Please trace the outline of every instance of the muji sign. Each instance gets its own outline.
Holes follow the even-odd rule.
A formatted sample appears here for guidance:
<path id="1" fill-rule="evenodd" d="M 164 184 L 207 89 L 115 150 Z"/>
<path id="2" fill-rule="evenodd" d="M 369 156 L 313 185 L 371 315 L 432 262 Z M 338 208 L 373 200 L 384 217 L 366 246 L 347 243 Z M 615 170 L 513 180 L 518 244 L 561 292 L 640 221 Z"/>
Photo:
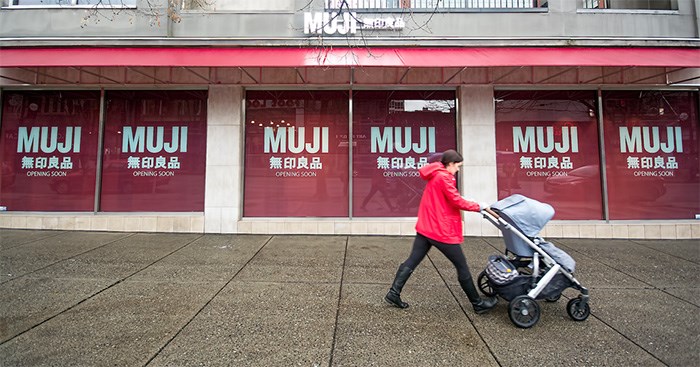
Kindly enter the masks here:
<path id="1" fill-rule="evenodd" d="M 660 135 L 660 127 L 656 126 L 633 127 L 619 126 L 620 142 L 620 151 L 623 153 L 656 153 L 660 150 L 664 153 L 683 153 L 682 131 L 680 126 L 673 127 L 668 125 L 666 128 L 666 142 L 661 142 Z"/>
<path id="2" fill-rule="evenodd" d="M 552 153 L 555 149 L 557 153 L 579 153 L 578 128 L 575 126 L 569 127 L 565 126 L 561 127 L 561 141 L 555 141 L 555 128 L 552 126 L 543 127 L 545 126 L 529 126 L 525 127 L 515 126 L 512 128 L 513 134 L 513 152 L 536 153 Z"/>
<path id="3" fill-rule="evenodd" d="M 29 130 L 25 127 L 19 127 L 18 132 L 17 153 L 36 153 L 40 151 L 43 153 L 53 153 L 57 151 L 60 153 L 80 153 L 81 139 L 81 126 L 71 126 L 65 127 L 65 131 L 63 141 L 59 143 L 59 127 L 53 127 L 33 127 Z"/>
<path id="4" fill-rule="evenodd" d="M 130 126 L 123 126 L 122 152 L 127 153 L 144 153 L 144 148 L 150 153 L 159 153 L 164 150 L 168 153 L 183 152 L 187 152 L 188 138 L 188 126 L 172 127 L 170 142 L 165 142 L 165 126 L 139 126 L 134 129 Z"/>
<path id="5" fill-rule="evenodd" d="M 371 127 L 370 133 L 371 139 L 371 153 L 391 153 L 395 152 L 403 154 L 411 152 L 418 154 L 422 154 L 426 152 L 433 153 L 436 151 L 435 135 L 435 127 L 419 127 L 419 138 L 417 142 L 413 142 L 412 137 L 412 127 Z"/>
<path id="6" fill-rule="evenodd" d="M 314 127 L 311 129 L 313 137 L 309 143 L 306 143 L 306 127 L 279 127 L 276 132 L 272 127 L 266 127 L 264 131 L 264 153 L 285 153 L 288 151 L 295 154 L 305 152 L 310 154 L 323 153 L 329 153 L 329 127 Z"/>
<path id="7" fill-rule="evenodd" d="M 352 35 L 356 34 L 358 29 L 362 29 L 367 30 L 371 29 L 382 30 L 402 30 L 405 26 L 405 22 L 402 18 L 389 16 L 385 17 L 365 17 L 359 18 L 357 13 L 348 11 L 340 13 L 336 12 L 304 12 L 304 34 L 321 34 L 332 35 L 336 34 L 345 35 L 349 34 Z"/>

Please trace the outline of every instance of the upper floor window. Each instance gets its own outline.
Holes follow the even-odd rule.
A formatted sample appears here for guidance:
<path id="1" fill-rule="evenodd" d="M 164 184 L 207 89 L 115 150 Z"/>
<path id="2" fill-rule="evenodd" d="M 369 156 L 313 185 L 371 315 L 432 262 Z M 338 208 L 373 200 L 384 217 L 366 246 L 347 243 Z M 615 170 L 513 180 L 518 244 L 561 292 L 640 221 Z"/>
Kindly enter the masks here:
<path id="1" fill-rule="evenodd" d="M 325 7 L 328 11 L 342 8 L 354 10 L 385 10 L 389 11 L 394 10 L 428 11 L 439 10 L 459 10 L 482 9 L 524 9 L 547 8 L 547 0 L 325 0 Z"/>
<path id="2" fill-rule="evenodd" d="M 582 5 L 584 9 L 607 9 L 630 10 L 678 10 L 678 0 L 582 0 Z"/>

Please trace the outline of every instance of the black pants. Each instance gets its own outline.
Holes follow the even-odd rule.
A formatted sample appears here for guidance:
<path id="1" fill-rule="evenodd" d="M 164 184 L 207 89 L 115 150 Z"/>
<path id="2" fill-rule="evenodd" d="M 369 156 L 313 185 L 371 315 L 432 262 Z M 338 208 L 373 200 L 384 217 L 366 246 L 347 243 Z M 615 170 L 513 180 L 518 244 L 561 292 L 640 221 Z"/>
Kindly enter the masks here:
<path id="1" fill-rule="evenodd" d="M 428 238 L 420 234 L 417 234 L 414 241 L 411 253 L 408 258 L 403 264 L 414 271 L 427 254 L 431 247 L 435 247 L 453 263 L 457 271 L 459 280 L 464 280 L 471 279 L 471 275 L 468 266 L 460 244 L 446 244 Z"/>

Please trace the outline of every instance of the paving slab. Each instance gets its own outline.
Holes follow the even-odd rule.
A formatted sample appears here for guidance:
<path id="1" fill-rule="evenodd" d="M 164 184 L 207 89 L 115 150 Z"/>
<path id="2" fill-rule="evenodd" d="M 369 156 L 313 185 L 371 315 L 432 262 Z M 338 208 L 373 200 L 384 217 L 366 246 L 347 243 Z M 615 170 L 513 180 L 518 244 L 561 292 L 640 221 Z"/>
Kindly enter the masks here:
<path id="1" fill-rule="evenodd" d="M 468 315 L 502 367 L 517 367 L 527 363 L 540 366 L 663 366 L 663 363 L 621 334 L 593 316 L 582 322 L 577 322 L 570 319 L 565 309 L 567 300 L 563 297 L 557 302 L 551 303 L 539 301 L 541 316 L 539 322 L 530 329 L 521 329 L 512 324 L 508 316 L 508 302 L 500 298 L 497 307 L 485 314 L 477 315 L 469 309 Z M 458 299 L 465 309 L 471 307 L 464 295 Z M 462 291 L 451 285 L 454 293 Z"/>
<path id="2" fill-rule="evenodd" d="M 388 289 L 394 278 L 397 270 L 401 263 L 406 260 L 412 247 L 413 238 L 407 237 L 369 237 L 361 236 L 359 237 L 349 237 L 348 242 L 348 247 L 345 261 L 344 282 L 349 283 L 384 284 Z M 415 270 L 408 282 L 410 284 L 443 284 L 442 280 L 429 262 L 423 261 Z"/>
<path id="3" fill-rule="evenodd" d="M 132 277 L 133 280 L 168 280 L 176 282 L 194 282 L 209 281 L 226 283 L 261 249 L 270 238 L 270 236 L 209 235 L 199 238 L 185 247 L 158 261 Z"/>
<path id="4" fill-rule="evenodd" d="M 377 284 L 344 284 L 338 319 L 336 342 L 333 355 L 333 366 L 498 366 L 497 362 L 467 318 L 457 302 L 445 286 L 416 285 L 406 290 L 405 295 L 411 306 L 407 309 L 398 309 L 381 301 L 387 289 Z"/>
<path id="5" fill-rule="evenodd" d="M 600 261 L 595 255 L 586 252 L 582 252 L 574 248 L 568 247 L 559 243 L 556 240 L 552 242 L 561 249 L 568 253 L 576 262 L 575 277 L 582 285 L 590 290 L 604 288 L 650 288 L 649 284 L 621 271 L 616 267 Z M 596 298 L 592 292 L 591 297 Z"/>
<path id="6" fill-rule="evenodd" d="M 700 240 L 694 240 L 690 239 L 686 240 L 639 240 L 635 239 L 630 241 L 632 242 L 647 247 L 652 248 L 658 251 L 674 256 L 678 258 L 687 260 L 700 265 Z"/>
<path id="7" fill-rule="evenodd" d="M 689 284 L 697 284 L 700 279 L 700 265 L 635 243 L 627 240 L 611 240 L 561 239 L 556 241 L 564 247 L 583 253 L 598 260 L 602 263 L 648 284 L 661 288 L 683 286 Z"/>
<path id="8" fill-rule="evenodd" d="M 345 249 L 348 237 L 342 236 L 276 236 L 268 242 L 237 276 L 237 280 L 261 281 L 270 282 L 338 282 L 341 278 Z"/>
<path id="9" fill-rule="evenodd" d="M 142 366 L 171 338 L 175 335 L 216 292 L 216 287 L 204 282 L 196 285 L 161 282 L 144 282 L 124 281 L 27 332 L 5 343 L 0 345 L 0 353 L 3 357 L 2 365 L 10 366 L 33 366 L 38 365 L 65 366 Z"/>
<path id="10" fill-rule="evenodd" d="M 59 261 L 49 266 L 0 285 L 0 289 L 4 290 L 2 298 L 7 307 L 3 307 L 4 332 L 0 340 L 4 341 L 41 323 L 74 306 L 114 284 L 146 267 L 153 262 L 152 255 L 156 254 L 163 257 L 173 250 L 169 247 L 165 246 L 165 251 L 151 253 L 146 247 L 141 251 L 129 251 L 129 246 L 133 246 L 133 239 L 142 247 L 143 236 L 130 237 L 126 236 L 102 246 L 65 260 Z M 177 244 L 191 240 L 193 236 L 186 236 L 177 241 L 168 236 L 158 236 L 156 241 L 151 242 Z M 116 246 L 127 251 L 118 251 L 120 256 L 114 256 L 114 251 L 108 246 Z M 100 241 L 103 237 L 98 233 L 93 236 L 96 241 Z M 86 234 L 81 234 L 81 240 L 91 237 Z"/>
<path id="11" fill-rule="evenodd" d="M 213 299 L 202 312 L 169 343 L 147 366 L 193 366 L 197 365 L 218 366 L 328 366 L 333 342 L 333 334 L 339 290 L 339 284 L 280 283 L 262 282 L 243 282 L 234 280 Z"/>
<path id="12" fill-rule="evenodd" d="M 164 234 L 140 233 L 119 239 L 106 245 L 84 253 L 67 260 L 58 262 L 37 272 L 36 275 L 41 276 L 64 278 L 82 278 L 119 280 L 137 273 L 162 258 L 169 255 L 186 246 L 201 236 L 196 234 Z"/>
<path id="13" fill-rule="evenodd" d="M 682 300 L 690 303 L 696 306 L 700 306 L 700 285 L 696 285 L 695 287 L 666 287 L 661 289 L 661 290 Z"/>
<path id="14" fill-rule="evenodd" d="M 110 285 L 110 281 L 96 281 L 92 279 L 67 279 L 23 277 L 0 285 L 0 337 L 0 343 L 4 342 L 17 335 L 74 306 Z"/>
<path id="15" fill-rule="evenodd" d="M 0 251 L 5 250 L 42 239 L 55 236 L 62 232 L 56 231 L 30 230 L 0 229 Z"/>
<path id="16" fill-rule="evenodd" d="M 100 247 L 131 235 L 127 233 L 76 232 L 63 232 L 58 235 L 44 238 L 0 252 L 0 283 L 5 282 L 40 269 Z"/>
<path id="17" fill-rule="evenodd" d="M 653 354 L 666 364 L 674 366 L 687 366 L 696 365 L 700 354 L 700 309 L 696 306 L 680 300 L 659 290 L 649 289 L 641 290 L 611 289 L 597 291 L 605 301 L 600 303 L 596 308 L 596 317 L 620 332 L 641 347 Z"/>

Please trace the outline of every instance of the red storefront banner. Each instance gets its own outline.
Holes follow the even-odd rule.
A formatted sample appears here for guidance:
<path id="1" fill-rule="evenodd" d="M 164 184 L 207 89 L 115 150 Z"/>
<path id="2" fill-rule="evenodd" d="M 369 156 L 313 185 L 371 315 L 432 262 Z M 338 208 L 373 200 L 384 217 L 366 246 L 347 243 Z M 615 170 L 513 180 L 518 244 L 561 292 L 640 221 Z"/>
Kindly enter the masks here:
<path id="1" fill-rule="evenodd" d="M 605 128 L 605 145 L 609 211 L 610 219 L 695 219 L 700 212 L 700 135 L 697 92 L 641 91 L 611 91 L 603 93 Z"/>
<path id="2" fill-rule="evenodd" d="M 603 219 L 599 157 L 599 150 L 595 91 L 503 91 L 496 93 L 496 132 L 498 183 L 498 195 L 499 199 L 518 193 L 550 204 L 556 209 L 555 219 Z"/>
<path id="3" fill-rule="evenodd" d="M 440 153 L 448 149 L 456 149 L 456 128 L 455 95 L 453 91 L 355 91 L 353 98 L 353 217 L 409 217 L 416 216 L 425 183 L 419 176 L 418 169 L 428 163 L 440 159 Z"/>
<path id="4" fill-rule="evenodd" d="M 348 217 L 348 94 L 344 91 L 248 91 L 246 98 L 245 154 L 244 216 L 253 217 Z"/>
<path id="5" fill-rule="evenodd" d="M 157 212 L 188 212 L 204 210 L 204 194 L 206 149 L 207 91 L 107 91 L 106 96 L 106 107 L 100 211 L 115 212 L 152 211 Z"/>
<path id="6" fill-rule="evenodd" d="M 2 165 L 0 191 L 0 205 L 11 211 L 93 211 L 95 190 L 100 98 L 99 92 L 49 91 L 7 91 L 3 93 L 2 134 L 0 140 L 0 161 Z"/>

